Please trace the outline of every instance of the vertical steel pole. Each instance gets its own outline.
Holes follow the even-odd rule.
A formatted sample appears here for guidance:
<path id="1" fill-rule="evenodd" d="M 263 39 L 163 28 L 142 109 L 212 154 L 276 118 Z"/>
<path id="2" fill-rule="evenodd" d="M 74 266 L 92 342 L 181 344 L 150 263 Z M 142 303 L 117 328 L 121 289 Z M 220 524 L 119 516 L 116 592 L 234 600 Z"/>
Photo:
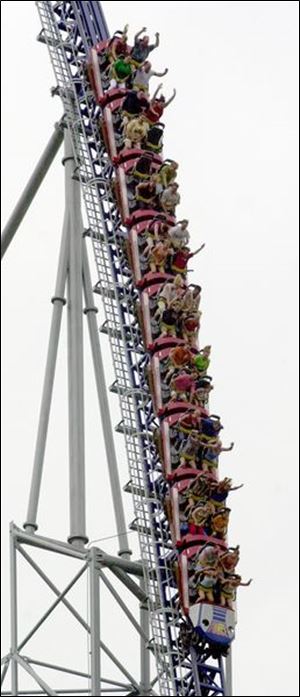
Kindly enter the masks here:
<path id="1" fill-rule="evenodd" d="M 233 692 L 232 677 L 232 646 L 230 646 L 225 661 L 225 675 L 226 693 L 226 697 L 232 697 Z"/>
<path id="2" fill-rule="evenodd" d="M 18 643 L 18 636 L 17 605 L 17 568 L 16 549 L 12 523 L 10 526 L 10 597 L 11 619 L 11 659 L 12 681 L 12 695 L 18 696 L 18 664 L 16 658 Z"/>
<path id="3" fill-rule="evenodd" d="M 38 527 L 36 523 L 44 459 L 54 381 L 63 307 L 65 303 L 64 295 L 67 271 L 69 248 L 68 230 L 69 226 L 69 214 L 66 208 L 64 219 L 63 231 L 54 297 L 52 299 L 53 307 L 48 349 L 39 420 L 30 493 L 26 522 L 24 524 L 24 528 L 29 532 L 34 532 Z"/>
<path id="4" fill-rule="evenodd" d="M 85 240 L 83 238 L 83 281 L 86 307 L 84 311 L 87 317 L 94 368 L 97 391 L 101 417 L 110 482 L 119 544 L 119 555 L 128 558 L 132 552 L 129 548 L 126 526 L 119 475 L 112 428 L 109 407 L 102 356 L 96 317 L 97 309 L 94 305 L 88 257 Z"/>
<path id="5" fill-rule="evenodd" d="M 90 575 L 90 626 L 91 648 L 91 695 L 96 696 L 100 694 L 100 641 L 100 609 L 99 576 L 97 568 L 96 553 L 96 548 L 91 548 L 90 553 L 89 569 Z"/>
<path id="6" fill-rule="evenodd" d="M 147 695 L 151 694 L 150 671 L 150 652 L 148 647 L 147 649 L 147 642 L 141 636 L 140 643 L 140 664 L 141 668 L 140 683 L 140 695 Z M 140 625 L 143 632 L 148 638 L 148 642 L 150 637 L 148 605 L 143 600 L 140 604 Z M 141 579 L 140 584 L 141 589 L 146 593 L 146 586 L 143 578 Z"/>
<path id="7" fill-rule="evenodd" d="M 70 134 L 66 130 L 65 137 L 65 156 L 63 162 L 66 169 L 66 205 L 69 212 L 70 227 L 69 232 L 68 305 L 68 368 L 69 390 L 69 449 L 70 471 L 70 529 L 69 542 L 82 545 L 88 541 L 86 534 L 85 505 L 84 416 L 83 358 L 82 275 L 82 235 L 80 189 L 80 184 L 72 178 L 74 170 L 74 159 Z"/>

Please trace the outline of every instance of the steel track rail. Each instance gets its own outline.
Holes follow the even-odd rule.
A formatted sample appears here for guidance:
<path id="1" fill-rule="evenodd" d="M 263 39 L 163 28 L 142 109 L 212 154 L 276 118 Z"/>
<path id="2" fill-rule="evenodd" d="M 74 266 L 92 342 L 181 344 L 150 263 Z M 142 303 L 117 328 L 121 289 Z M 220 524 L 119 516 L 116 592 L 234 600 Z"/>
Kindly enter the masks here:
<path id="1" fill-rule="evenodd" d="M 76 164 L 76 175 L 80 180 L 99 279 L 97 289 L 102 297 L 105 316 L 105 330 L 109 338 L 122 417 L 121 430 L 124 432 L 135 518 L 135 527 L 138 533 L 149 603 L 150 620 L 153 636 L 152 646 L 156 660 L 161 695 L 196 695 L 203 686 L 194 676 L 195 669 L 205 674 L 205 660 L 183 655 L 178 639 L 180 617 L 171 569 L 172 552 L 167 524 L 159 494 L 160 471 L 152 439 L 155 422 L 149 390 L 145 378 L 146 357 L 134 311 L 137 295 L 122 252 L 124 230 L 112 191 L 113 169 L 100 136 L 99 125 L 100 113 L 86 78 L 85 67 L 89 48 L 98 41 L 107 37 L 107 27 L 98 2 L 36 2 L 42 25 L 42 38 L 47 44 L 57 83 L 58 91 L 64 106 L 65 120 L 71 136 Z M 220 695 L 225 693 L 215 680 L 206 682 L 204 695 Z M 216 667 L 214 677 L 222 674 L 221 667 Z"/>
<path id="2" fill-rule="evenodd" d="M 149 602 L 150 618 L 153 636 L 153 650 L 156 658 L 161 695 L 185 694 L 187 669 L 185 660 L 181 659 L 177 628 L 179 616 L 171 600 L 176 596 L 170 568 L 170 545 L 165 545 L 166 529 L 165 516 L 154 486 L 160 474 L 153 467 L 153 447 L 152 443 L 153 415 L 146 419 L 144 405 L 147 392 L 141 361 L 144 355 L 138 328 L 133 326 L 133 305 L 136 298 L 128 272 L 124 270 L 124 261 L 120 246 L 121 222 L 111 191 L 111 177 L 113 171 L 100 138 L 98 123 L 99 116 L 89 87 L 84 78 L 87 46 L 92 44 L 90 37 L 83 38 L 84 22 L 78 28 L 78 3 L 36 2 L 42 24 L 44 39 L 47 43 L 60 95 L 63 101 L 66 123 L 71 135 L 77 167 L 77 171 L 82 187 L 99 279 L 99 286 L 102 297 L 118 389 L 130 476 L 133 487 L 133 501 L 136 527 L 138 532 Z M 139 495 L 142 490 L 146 495 Z"/>

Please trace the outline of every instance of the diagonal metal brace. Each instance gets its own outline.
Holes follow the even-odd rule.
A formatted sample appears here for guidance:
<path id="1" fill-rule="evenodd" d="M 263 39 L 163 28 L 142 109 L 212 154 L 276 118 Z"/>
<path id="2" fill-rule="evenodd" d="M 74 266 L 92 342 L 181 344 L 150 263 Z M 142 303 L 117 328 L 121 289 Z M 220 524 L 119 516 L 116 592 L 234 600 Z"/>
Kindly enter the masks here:
<path id="1" fill-rule="evenodd" d="M 16 660 L 23 669 L 30 674 L 33 678 L 44 691 L 46 694 L 51 696 L 53 695 L 57 695 L 57 692 L 52 689 L 48 685 L 36 672 L 21 656 L 17 654 L 15 657 Z"/>
<path id="2" fill-rule="evenodd" d="M 33 173 L 22 194 L 16 206 L 3 231 L 1 238 L 1 258 L 3 257 L 29 207 L 43 180 L 63 140 L 64 118 L 57 124 L 55 124 L 55 129 L 42 155 L 35 168 Z"/>

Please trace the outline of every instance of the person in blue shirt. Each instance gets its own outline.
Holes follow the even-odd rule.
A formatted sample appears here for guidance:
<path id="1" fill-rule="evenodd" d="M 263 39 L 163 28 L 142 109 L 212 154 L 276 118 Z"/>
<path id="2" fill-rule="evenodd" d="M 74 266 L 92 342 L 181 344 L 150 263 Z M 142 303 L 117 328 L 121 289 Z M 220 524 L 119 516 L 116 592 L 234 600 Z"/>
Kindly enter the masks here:
<path id="1" fill-rule="evenodd" d="M 145 32 L 146 28 L 145 27 L 137 33 L 134 38 L 134 45 L 130 54 L 133 65 L 138 68 L 146 61 L 150 52 L 156 48 L 159 44 L 159 33 L 156 33 L 156 40 L 154 44 L 149 44 L 149 38 L 146 34 L 143 38 L 140 38 L 141 34 Z"/>

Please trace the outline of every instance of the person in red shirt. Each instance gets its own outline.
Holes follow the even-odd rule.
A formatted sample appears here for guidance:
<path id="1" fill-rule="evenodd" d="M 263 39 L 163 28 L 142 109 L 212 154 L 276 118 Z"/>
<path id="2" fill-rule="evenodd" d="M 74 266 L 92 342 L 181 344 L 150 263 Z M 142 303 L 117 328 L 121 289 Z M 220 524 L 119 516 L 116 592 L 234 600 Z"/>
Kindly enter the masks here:
<path id="1" fill-rule="evenodd" d="M 182 338 L 187 341 L 187 343 L 193 347 L 193 348 L 197 348 L 197 336 L 200 326 L 200 319 L 202 314 L 199 310 L 198 312 L 189 315 L 183 319 L 182 326 Z"/>
<path id="2" fill-rule="evenodd" d="M 123 32 L 116 32 L 112 38 L 109 42 L 107 48 L 107 52 L 110 62 L 116 61 L 121 55 L 126 56 L 130 54 L 130 49 L 127 44 L 128 36 L 128 24 L 124 28 Z"/>
<path id="3" fill-rule="evenodd" d="M 196 407 L 193 409 L 188 409 L 179 419 L 177 423 L 177 427 L 180 432 L 184 434 L 189 434 L 193 431 L 197 431 L 200 436 L 201 432 L 202 410 Z"/>
<path id="4" fill-rule="evenodd" d="M 157 95 L 163 84 L 160 84 L 156 90 L 151 100 L 150 99 L 149 107 L 144 111 L 145 115 L 149 122 L 153 124 L 159 121 L 166 107 L 172 102 L 176 95 L 176 89 L 173 90 L 173 94 L 167 102 L 162 94 L 159 98 Z"/>
<path id="5" fill-rule="evenodd" d="M 171 389 L 171 401 L 187 401 L 191 402 L 194 393 L 196 388 L 195 375 L 182 371 L 177 376 L 172 378 L 170 385 Z"/>
<path id="6" fill-rule="evenodd" d="M 206 243 L 203 243 L 200 248 L 199 248 L 194 252 L 190 252 L 190 250 L 187 246 L 177 250 L 173 256 L 171 266 L 171 270 L 175 273 L 186 274 L 187 270 L 187 266 L 189 259 L 199 253 L 204 247 Z"/>

